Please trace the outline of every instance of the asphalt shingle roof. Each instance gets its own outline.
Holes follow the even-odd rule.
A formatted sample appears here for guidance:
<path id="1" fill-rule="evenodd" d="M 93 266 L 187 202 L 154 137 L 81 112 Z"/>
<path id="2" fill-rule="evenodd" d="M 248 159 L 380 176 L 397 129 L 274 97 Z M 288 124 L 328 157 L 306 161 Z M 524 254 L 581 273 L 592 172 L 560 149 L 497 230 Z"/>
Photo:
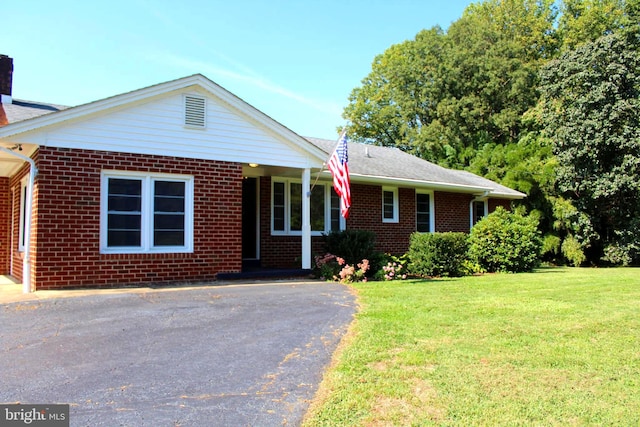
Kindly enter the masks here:
<path id="1" fill-rule="evenodd" d="M 349 170 L 352 177 L 359 176 L 363 177 L 395 180 L 414 181 L 425 186 L 435 185 L 475 189 L 475 191 L 489 190 L 492 195 L 513 198 L 523 198 L 524 194 L 477 175 L 464 171 L 448 169 L 404 152 L 396 148 L 384 147 L 350 142 L 348 147 L 349 153 Z M 307 137 L 305 137 L 309 141 L 330 155 L 338 141 Z"/>
<path id="2" fill-rule="evenodd" d="M 11 104 L 2 104 L 7 120 L 9 124 L 18 122 L 69 108 L 69 107 L 60 105 L 37 102 L 20 100 L 14 98 Z"/>

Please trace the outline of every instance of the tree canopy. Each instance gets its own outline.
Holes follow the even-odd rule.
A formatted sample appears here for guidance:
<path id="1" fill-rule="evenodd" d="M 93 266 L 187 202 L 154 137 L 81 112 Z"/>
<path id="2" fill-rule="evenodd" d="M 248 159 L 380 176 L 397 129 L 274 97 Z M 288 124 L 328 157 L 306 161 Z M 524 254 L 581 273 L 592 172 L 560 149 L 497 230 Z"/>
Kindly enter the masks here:
<path id="1" fill-rule="evenodd" d="M 592 256 L 626 264 L 640 260 L 640 240 L 637 236 L 640 219 L 640 53 L 632 39 L 621 33 L 614 33 L 582 45 L 550 63 L 543 69 L 541 86 L 545 97 L 545 126 L 554 141 L 553 151 L 557 158 L 557 186 L 562 196 L 570 200 L 577 210 L 586 214 L 595 234 L 579 236 L 579 243 L 595 252 Z"/>
<path id="2" fill-rule="evenodd" d="M 615 46 L 599 40 L 613 40 L 612 36 L 628 38 L 637 22 L 638 0 L 487 0 L 469 5 L 461 17 L 446 30 L 436 27 L 420 31 L 414 38 L 392 46 L 374 59 L 371 71 L 351 93 L 343 114 L 348 121 L 350 135 L 361 142 L 396 147 L 443 166 L 468 170 L 527 193 L 524 203 L 528 209 L 538 211 L 542 231 L 563 237 L 593 234 L 598 226 L 589 231 L 583 216 L 592 219 L 582 202 L 568 196 L 568 171 L 563 166 L 570 155 L 560 153 L 568 143 L 557 140 L 557 130 L 548 121 L 566 121 L 567 117 L 550 115 L 547 102 L 541 98 L 543 72 L 545 77 L 545 94 L 552 96 L 549 63 L 557 64 L 561 55 L 575 55 L 574 63 L 587 53 L 585 49 L 597 40 L 603 53 Z M 556 101 L 568 101 L 574 88 L 558 86 L 557 90 L 567 96 Z M 628 135 L 609 140 L 608 144 L 619 145 Z M 605 68 L 598 78 L 605 79 L 615 70 Z M 566 203 L 577 210 L 569 216 Z M 633 169 L 625 165 L 624 173 L 632 173 Z M 580 222 L 583 233 L 574 232 Z M 585 243 L 594 239 L 586 237 L 579 241 Z M 630 92 L 628 102 L 636 95 Z M 637 129 L 638 121 L 629 128 Z M 584 127 L 573 131 L 588 131 Z"/>

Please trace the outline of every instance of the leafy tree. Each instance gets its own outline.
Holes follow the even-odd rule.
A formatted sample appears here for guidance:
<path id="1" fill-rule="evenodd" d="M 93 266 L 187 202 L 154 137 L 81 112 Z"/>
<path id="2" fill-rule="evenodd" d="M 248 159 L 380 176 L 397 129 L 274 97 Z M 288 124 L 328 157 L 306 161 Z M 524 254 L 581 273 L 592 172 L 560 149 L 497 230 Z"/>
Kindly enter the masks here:
<path id="1" fill-rule="evenodd" d="M 564 50 L 570 50 L 574 49 L 579 45 L 586 42 L 594 41 L 600 37 L 606 35 L 611 34 L 624 27 L 625 23 L 625 0 L 563 0 L 561 8 L 561 13 L 559 21 L 559 34 L 562 41 L 562 46 Z"/>
<path id="2" fill-rule="evenodd" d="M 542 88 L 545 99 L 545 115 L 548 132 L 554 143 L 554 152 L 558 159 L 557 187 L 566 199 L 588 220 L 588 224 L 577 228 L 592 229 L 593 233 L 575 234 L 579 243 L 588 250 L 586 256 L 591 261 L 598 261 L 606 254 L 609 260 L 618 263 L 627 263 L 640 261 L 640 237 L 636 234 L 640 221 L 640 70 L 640 52 L 637 32 L 630 30 L 601 37 L 597 41 L 586 43 L 549 64 L 542 72 Z"/>
<path id="3" fill-rule="evenodd" d="M 541 60 L 554 53 L 558 45 L 552 33 L 555 16 L 550 0 L 492 0 L 479 4 L 470 6 L 461 19 L 452 24 L 447 33 L 438 27 L 421 31 L 415 39 L 392 46 L 374 60 L 371 73 L 362 81 L 362 86 L 352 91 L 343 115 L 351 122 L 350 133 L 360 140 L 383 146 L 392 145 L 443 165 L 460 168 L 468 166 L 478 149 L 489 143 L 503 144 L 516 142 L 525 126 L 521 116 L 538 101 L 537 76 Z"/>

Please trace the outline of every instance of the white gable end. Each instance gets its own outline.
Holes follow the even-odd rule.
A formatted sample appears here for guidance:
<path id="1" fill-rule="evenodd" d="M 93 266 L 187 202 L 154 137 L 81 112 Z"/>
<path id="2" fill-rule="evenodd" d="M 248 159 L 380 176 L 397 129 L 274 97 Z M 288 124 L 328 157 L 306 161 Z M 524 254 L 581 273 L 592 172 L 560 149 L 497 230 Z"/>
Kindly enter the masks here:
<path id="1" fill-rule="evenodd" d="M 97 150 L 215 160 L 293 168 L 320 168 L 325 154 L 306 140 L 201 75 L 193 76 L 142 89 L 0 128 L 0 137 L 7 142 L 25 144 L 29 147 L 40 145 L 64 148 Z"/>
<path id="2" fill-rule="evenodd" d="M 130 106 L 55 126 L 42 135 L 38 131 L 26 138 L 35 143 L 53 147 L 97 150 L 193 158 L 300 168 L 317 166 L 318 161 L 293 143 L 237 112 L 223 102 L 203 92 L 185 91 L 150 100 L 146 103 Z M 203 127 L 196 127 L 185 124 L 185 94 L 205 98 L 205 123 Z"/>

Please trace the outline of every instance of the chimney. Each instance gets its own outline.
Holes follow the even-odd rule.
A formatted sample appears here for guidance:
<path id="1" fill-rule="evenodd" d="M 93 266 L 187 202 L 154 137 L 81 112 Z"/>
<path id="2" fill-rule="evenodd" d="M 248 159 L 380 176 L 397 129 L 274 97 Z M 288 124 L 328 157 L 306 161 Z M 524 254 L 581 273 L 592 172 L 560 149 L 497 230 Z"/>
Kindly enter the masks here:
<path id="1" fill-rule="evenodd" d="M 0 53 L 0 104 L 12 104 L 12 86 L 13 64 L 13 59 L 6 55 Z"/>

